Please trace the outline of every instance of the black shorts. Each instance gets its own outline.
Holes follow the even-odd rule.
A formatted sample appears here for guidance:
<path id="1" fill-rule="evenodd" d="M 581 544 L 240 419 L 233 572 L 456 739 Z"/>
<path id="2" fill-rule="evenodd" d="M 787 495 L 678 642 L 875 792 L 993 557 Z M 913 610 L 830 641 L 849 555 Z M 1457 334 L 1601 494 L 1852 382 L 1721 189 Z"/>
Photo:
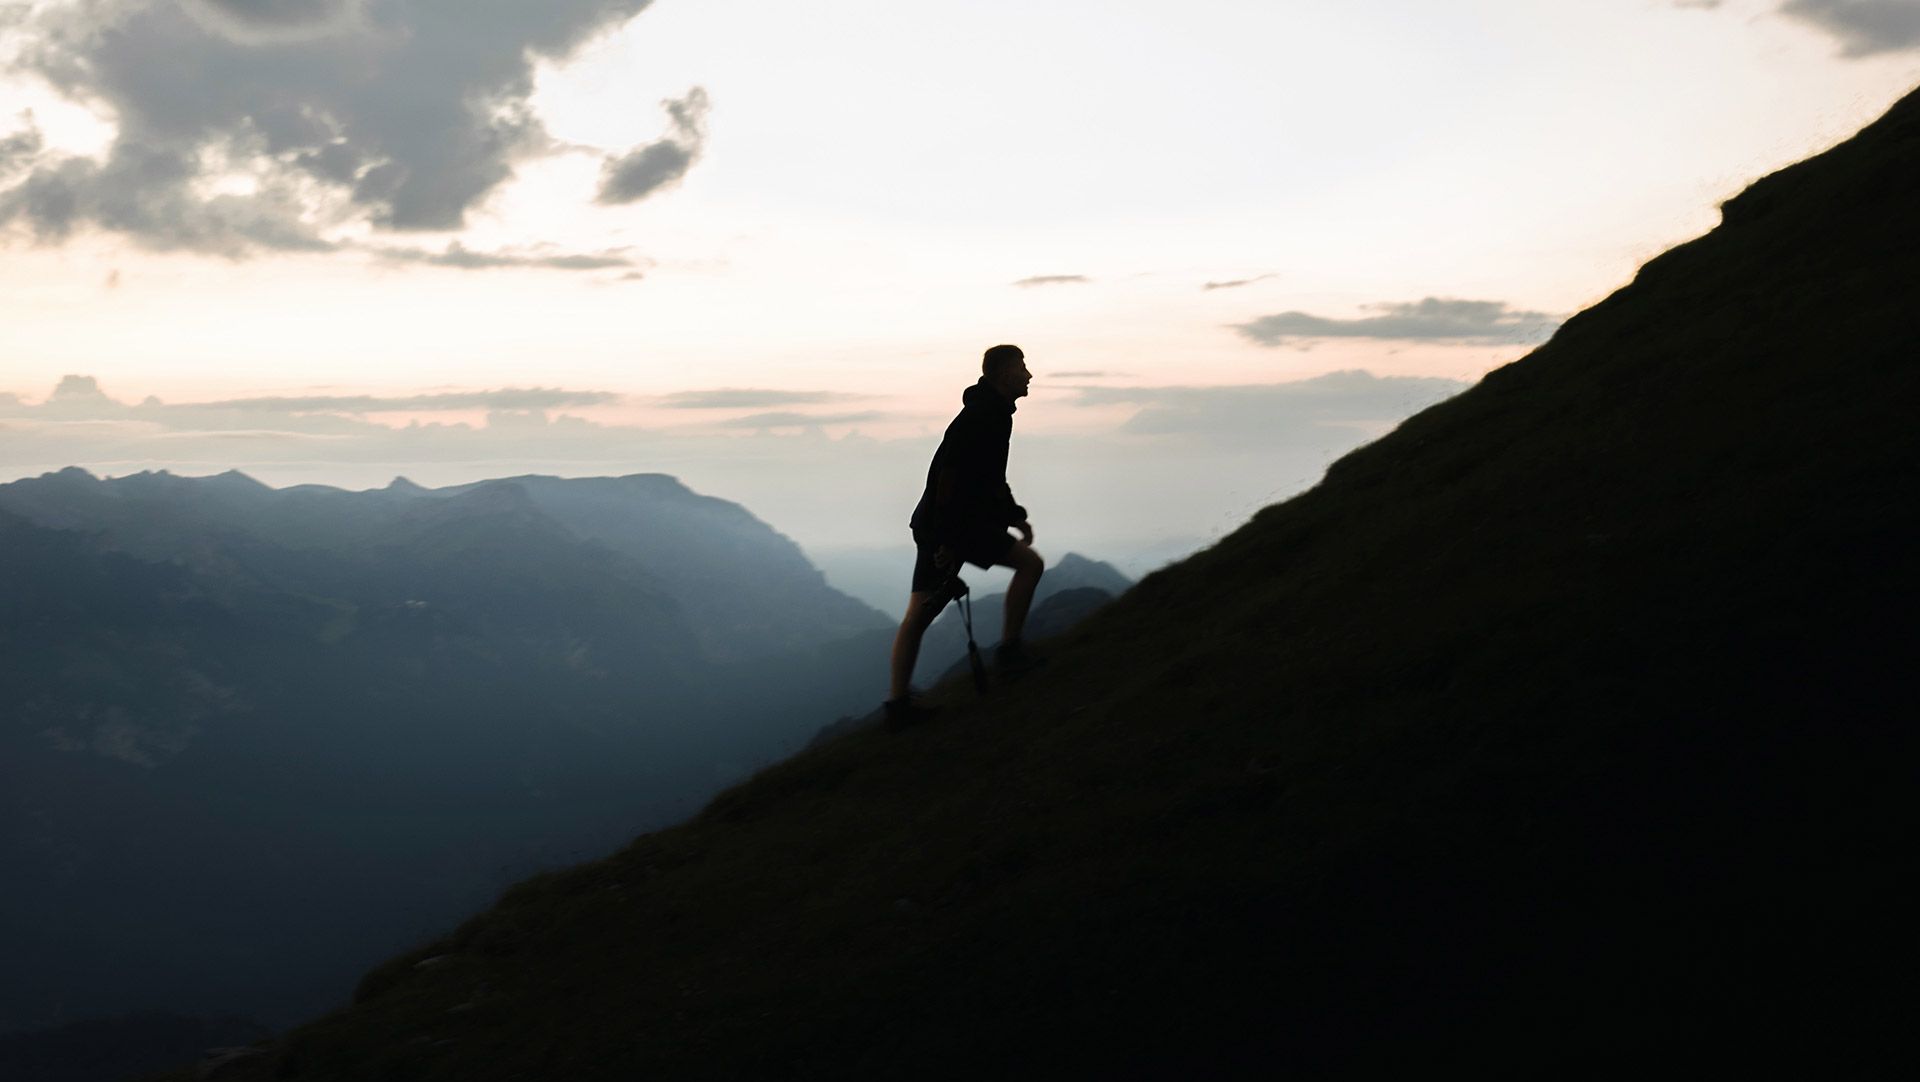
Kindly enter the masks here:
<path id="1" fill-rule="evenodd" d="M 953 546 L 961 560 L 985 569 L 1004 562 L 1016 539 L 1003 528 L 988 528 L 984 530 L 970 531 Z M 939 546 L 916 536 L 917 555 L 912 577 L 911 591 L 915 593 L 929 592 L 936 588 L 954 568 L 944 572 L 935 565 L 936 554 Z"/>

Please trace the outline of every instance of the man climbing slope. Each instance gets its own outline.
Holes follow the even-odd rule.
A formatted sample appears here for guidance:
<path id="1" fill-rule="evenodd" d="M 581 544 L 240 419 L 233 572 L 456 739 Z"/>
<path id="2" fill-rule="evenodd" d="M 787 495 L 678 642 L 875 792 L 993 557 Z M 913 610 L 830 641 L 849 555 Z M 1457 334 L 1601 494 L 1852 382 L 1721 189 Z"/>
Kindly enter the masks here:
<path id="1" fill-rule="evenodd" d="M 885 705 L 887 725 L 897 728 L 924 718 L 928 711 L 910 699 L 910 682 L 924 633 L 950 597 L 940 590 L 965 561 L 983 568 L 1006 565 L 1015 571 L 1006 596 L 1004 632 L 995 657 L 1000 673 L 1011 676 L 1034 666 L 1021 637 L 1026 615 L 1045 562 L 1032 548 L 1033 532 L 1024 509 L 1015 502 L 1005 477 L 1015 402 L 1026 395 L 1032 378 L 1019 347 L 999 344 L 984 353 L 981 379 L 963 393 L 963 408 L 948 427 L 929 467 L 926 485 L 910 523 L 917 550 L 909 604 L 892 649 L 890 696 Z M 1018 540 L 1008 533 L 1009 527 L 1019 531 Z"/>

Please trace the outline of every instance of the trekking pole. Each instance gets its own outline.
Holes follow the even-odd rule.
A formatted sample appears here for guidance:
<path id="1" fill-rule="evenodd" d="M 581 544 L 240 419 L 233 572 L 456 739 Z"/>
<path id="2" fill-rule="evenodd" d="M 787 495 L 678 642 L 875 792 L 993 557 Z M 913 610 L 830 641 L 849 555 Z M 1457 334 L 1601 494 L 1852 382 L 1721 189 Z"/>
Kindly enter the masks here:
<path id="1" fill-rule="evenodd" d="M 976 644 L 973 632 L 970 597 L 968 594 L 962 594 L 959 599 L 961 615 L 967 638 L 967 652 L 974 685 L 978 694 L 985 695 L 987 691 L 987 673 Z"/>

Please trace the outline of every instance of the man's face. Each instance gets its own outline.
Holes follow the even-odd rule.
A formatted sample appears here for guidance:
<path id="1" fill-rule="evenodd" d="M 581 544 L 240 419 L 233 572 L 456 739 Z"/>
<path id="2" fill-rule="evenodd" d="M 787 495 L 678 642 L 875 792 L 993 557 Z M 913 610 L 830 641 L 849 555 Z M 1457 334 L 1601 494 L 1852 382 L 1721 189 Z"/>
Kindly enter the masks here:
<path id="1" fill-rule="evenodd" d="M 1032 377 L 1024 359 L 1024 357 L 1003 369 L 1001 388 L 1011 400 L 1027 396 Z"/>

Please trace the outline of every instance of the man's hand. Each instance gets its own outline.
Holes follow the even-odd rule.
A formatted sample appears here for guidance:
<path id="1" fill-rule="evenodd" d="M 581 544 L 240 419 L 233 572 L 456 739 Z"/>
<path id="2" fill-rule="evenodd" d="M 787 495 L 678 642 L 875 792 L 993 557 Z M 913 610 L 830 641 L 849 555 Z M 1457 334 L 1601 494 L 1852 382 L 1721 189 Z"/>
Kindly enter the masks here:
<path id="1" fill-rule="evenodd" d="M 941 571 L 950 573 L 957 570 L 957 559 L 955 551 L 951 545 L 943 544 L 937 547 L 934 560 L 935 567 Z"/>
<path id="2" fill-rule="evenodd" d="M 1031 546 L 1034 536 L 1034 532 L 1029 522 L 1023 521 L 1015 525 L 1015 529 L 1019 531 L 1022 542 Z"/>

